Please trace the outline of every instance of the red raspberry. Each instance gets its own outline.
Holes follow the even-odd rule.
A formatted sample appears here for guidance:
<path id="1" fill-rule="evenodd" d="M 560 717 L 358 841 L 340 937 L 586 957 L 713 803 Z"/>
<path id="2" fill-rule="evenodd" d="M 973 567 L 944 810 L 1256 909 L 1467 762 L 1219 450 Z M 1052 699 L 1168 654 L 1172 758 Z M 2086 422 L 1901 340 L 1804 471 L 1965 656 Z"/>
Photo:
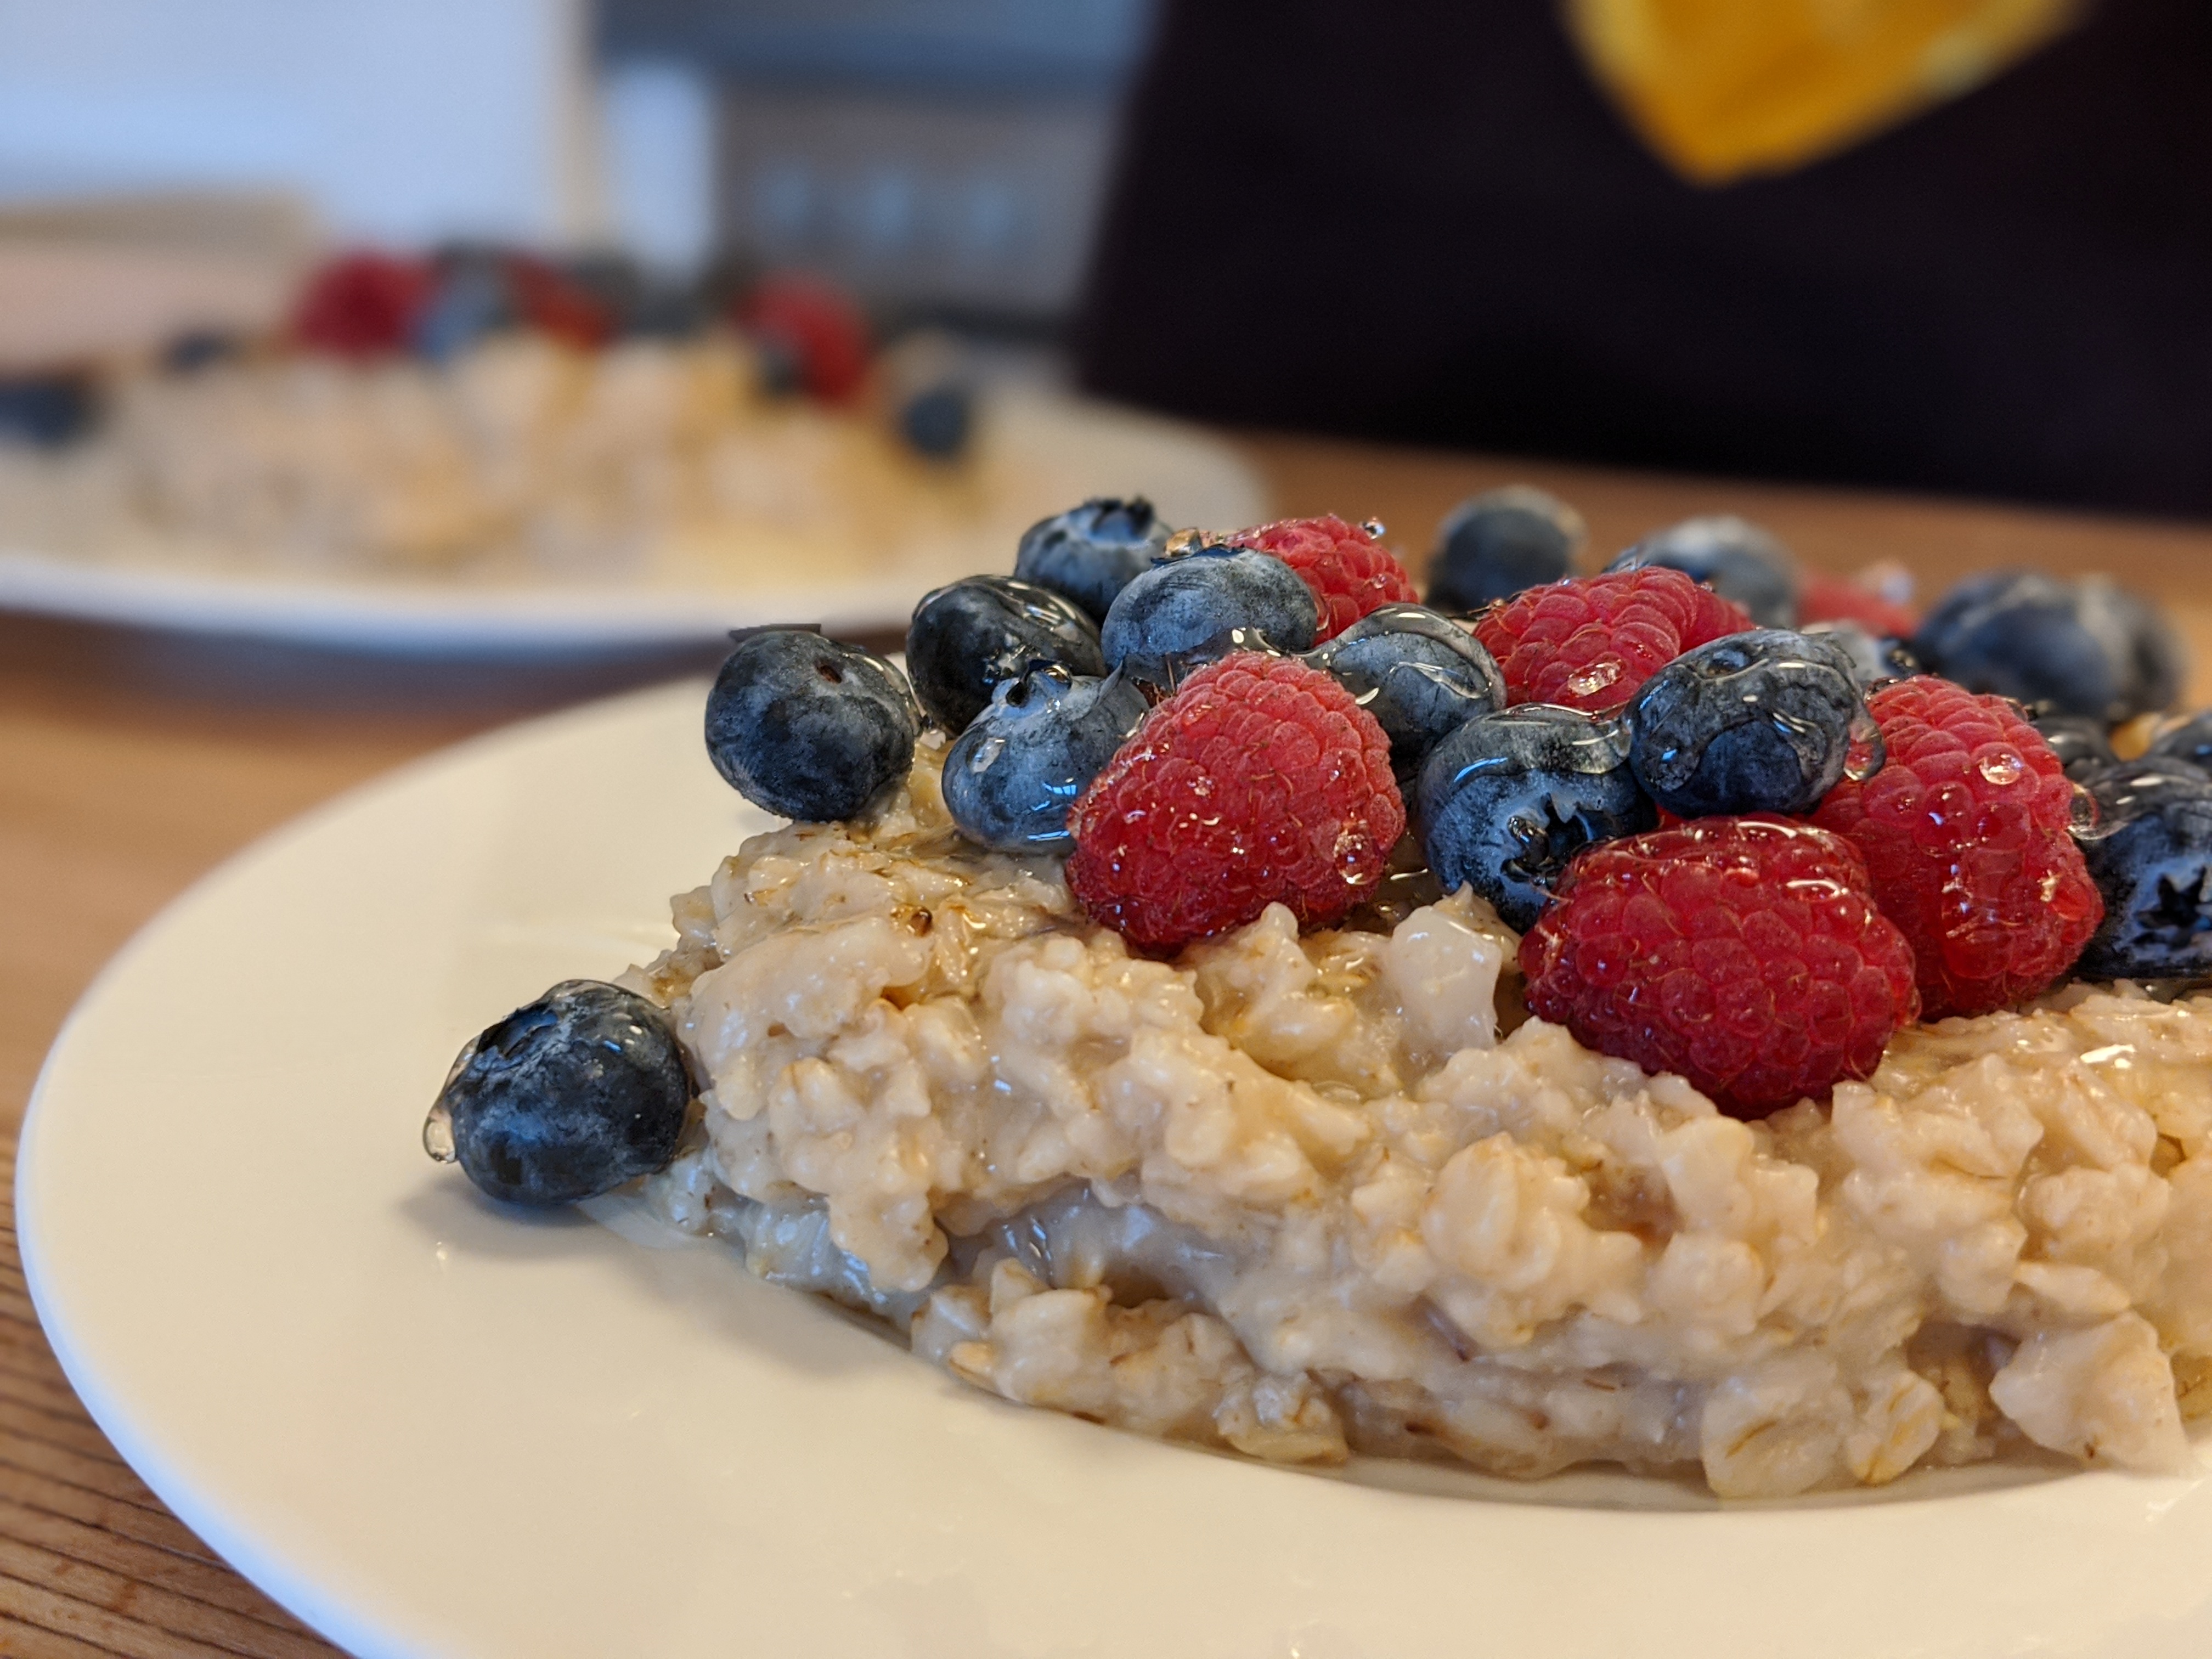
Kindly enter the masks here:
<path id="1" fill-rule="evenodd" d="M 1910 639 L 1918 626 L 1917 614 L 1910 607 L 1893 601 L 1854 580 L 1829 574 L 1808 574 L 1801 586 L 1797 617 L 1801 623 L 1840 621 L 1856 623 L 1878 637 Z"/>
<path id="2" fill-rule="evenodd" d="M 1876 908 L 1860 856 L 1844 839 L 1776 817 L 1711 817 L 1587 848 L 1568 866 L 1553 901 L 1522 942 L 1520 958 L 1531 1011 L 1568 1029 L 1587 1048 L 1684 1077 L 1733 1115 L 1754 1117 L 1873 1072 L 1892 1033 L 1917 1017 L 1912 953 L 1900 931 Z"/>
<path id="3" fill-rule="evenodd" d="M 1269 552 L 1290 565 L 1312 591 L 1321 611 L 1317 641 L 1328 640 L 1378 607 L 1389 603 L 1419 604 L 1420 597 L 1410 576 L 1389 550 L 1363 528 L 1332 514 L 1313 518 L 1285 520 L 1234 532 L 1225 539 L 1231 544 Z"/>
<path id="4" fill-rule="evenodd" d="M 356 252 L 333 258 L 311 276 L 296 302 L 290 331 L 304 347 L 343 356 L 362 358 L 406 350 L 435 288 L 435 275 L 428 263 L 370 252 Z"/>
<path id="5" fill-rule="evenodd" d="M 1746 612 L 1677 570 L 1649 565 L 1633 569 L 1554 582 L 1525 591 L 1486 611 L 1474 623 L 1475 635 L 1498 663 L 1507 682 L 1510 703 L 1547 702 L 1596 713 L 1624 704 L 1649 676 L 1686 650 L 1753 626 Z"/>
<path id="6" fill-rule="evenodd" d="M 817 277 L 793 274 L 767 276 L 753 288 L 735 311 L 737 324 L 764 345 L 787 355 L 806 393 L 832 404 L 848 402 L 860 392 L 870 368 L 870 335 L 866 319 L 857 305 L 840 289 Z"/>
<path id="7" fill-rule="evenodd" d="M 1285 903 L 1305 927 L 1337 923 L 1379 879 L 1406 822 L 1382 728 L 1334 678 L 1293 659 L 1240 653 L 1200 669 L 1151 715 L 1077 799 L 1068 823 L 1077 847 L 1066 865 L 1069 885 L 1087 912 L 1140 948 L 1159 953 L 1253 921 L 1272 902 Z"/>
<path id="8" fill-rule="evenodd" d="M 2048 743 L 2012 703 L 1923 675 L 1875 691 L 1868 703 L 1887 747 L 1886 766 L 1864 783 L 1841 782 L 1824 798 L 1812 821 L 1849 838 L 1863 854 L 1881 908 L 1912 943 L 1927 1018 L 1984 1013 L 2042 992 L 2070 967 L 2102 919 L 2103 900 L 2069 832 L 2075 791 Z"/>
<path id="9" fill-rule="evenodd" d="M 503 261 L 507 283 L 517 309 L 528 325 L 572 347 L 587 351 L 605 345 L 614 334 L 615 319 L 608 305 L 554 264 L 532 255 L 514 255 Z"/>

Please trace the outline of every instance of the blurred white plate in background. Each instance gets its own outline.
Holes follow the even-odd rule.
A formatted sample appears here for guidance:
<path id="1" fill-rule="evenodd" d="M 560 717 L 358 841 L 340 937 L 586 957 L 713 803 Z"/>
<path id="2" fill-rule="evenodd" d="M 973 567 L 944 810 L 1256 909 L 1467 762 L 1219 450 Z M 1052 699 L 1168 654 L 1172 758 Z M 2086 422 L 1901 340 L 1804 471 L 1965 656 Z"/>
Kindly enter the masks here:
<path id="1" fill-rule="evenodd" d="M 406 577 L 302 560 L 227 559 L 155 548 L 68 555 L 0 544 L 0 608 L 109 623 L 401 653 L 573 653 L 710 641 L 732 628 L 778 621 L 817 621 L 843 632 L 902 629 L 918 598 L 933 587 L 969 574 L 1010 572 L 1018 537 L 1031 523 L 1094 495 L 1147 495 L 1170 523 L 1227 529 L 1267 518 L 1266 489 L 1255 471 L 1231 443 L 1200 428 L 1039 389 L 1007 386 L 982 398 L 969 472 L 974 506 L 956 526 L 933 530 L 890 550 L 800 538 L 702 549 L 662 546 L 568 568 L 505 563 Z"/>

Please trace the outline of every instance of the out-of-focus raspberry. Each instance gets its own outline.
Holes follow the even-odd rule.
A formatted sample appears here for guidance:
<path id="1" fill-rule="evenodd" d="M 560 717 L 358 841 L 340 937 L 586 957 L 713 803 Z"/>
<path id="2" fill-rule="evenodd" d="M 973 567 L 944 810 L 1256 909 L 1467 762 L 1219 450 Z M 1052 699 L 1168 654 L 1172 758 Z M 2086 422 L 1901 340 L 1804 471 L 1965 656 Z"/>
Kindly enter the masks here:
<path id="1" fill-rule="evenodd" d="M 1858 854 L 1842 837 L 1776 817 L 1711 817 L 1589 848 L 1571 863 L 1553 902 L 1522 940 L 1520 957 L 1529 1008 L 1596 1051 L 1683 1076 L 1732 1115 L 1753 1117 L 1824 1092 L 1840 1079 L 1871 1074 L 1891 1034 L 1917 1017 L 1912 953 L 1900 931 L 1877 909 Z"/>
<path id="2" fill-rule="evenodd" d="M 509 255 L 503 262 L 503 273 L 517 313 L 529 325 L 579 350 L 604 346 L 615 332 L 615 318 L 605 302 L 556 266 L 533 255 Z"/>
<path id="3" fill-rule="evenodd" d="M 1474 629 L 1504 671 L 1511 702 L 1547 702 L 1596 713 L 1626 702 L 1649 677 L 1684 651 L 1753 626 L 1745 611 L 1677 570 L 1649 566 L 1532 587 L 1481 614 Z"/>
<path id="4" fill-rule="evenodd" d="M 428 262 L 364 251 L 340 256 L 324 264 L 309 278 L 296 302 L 289 330 L 295 340 L 305 348 L 344 357 L 365 358 L 408 350 L 435 288 L 435 273 Z"/>
<path id="5" fill-rule="evenodd" d="M 1267 551 L 1290 565 L 1313 592 L 1321 613 L 1316 642 L 1328 640 L 1380 606 L 1390 603 L 1419 604 L 1419 596 L 1411 577 L 1391 552 L 1364 529 L 1333 514 L 1313 518 L 1286 520 L 1237 532 L 1225 538 L 1231 544 Z"/>
<path id="6" fill-rule="evenodd" d="M 802 390 L 827 402 L 840 403 L 854 397 L 866 378 L 870 360 L 870 333 L 865 315 L 842 290 L 820 279 L 795 274 L 769 276 L 754 287 L 736 308 L 735 321 L 765 349 L 781 356 Z"/>
<path id="7" fill-rule="evenodd" d="M 1801 625 L 1823 622 L 1851 622 L 1858 624 L 1877 637 L 1909 640 L 1918 626 L 1918 614 L 1911 607 L 1893 601 L 1855 580 L 1833 575 L 1808 574 L 1802 582 L 1798 601 L 1798 621 Z"/>
<path id="8" fill-rule="evenodd" d="M 1926 1017 L 1982 1014 L 2044 991 L 2072 965 L 2102 919 L 2104 904 L 2069 830 L 2075 793 L 2056 752 L 2014 704 L 1924 675 L 1897 682 L 1872 693 L 1868 706 L 1885 739 L 1887 763 L 1866 782 L 1842 781 L 1824 799 L 1812 822 L 1850 839 L 1865 860 L 1878 903 L 1912 945 Z"/>
<path id="9" fill-rule="evenodd" d="M 1069 886 L 1091 915 L 1147 951 L 1164 952 L 1254 920 L 1271 903 L 1285 903 L 1305 927 L 1335 924 L 1378 882 L 1405 825 L 1404 808 L 1394 781 L 1388 739 L 1378 723 L 1332 678 L 1293 659 L 1238 653 L 1200 669 L 1151 715 L 1079 797 L 1068 818 L 1076 848 L 1066 865 Z"/>

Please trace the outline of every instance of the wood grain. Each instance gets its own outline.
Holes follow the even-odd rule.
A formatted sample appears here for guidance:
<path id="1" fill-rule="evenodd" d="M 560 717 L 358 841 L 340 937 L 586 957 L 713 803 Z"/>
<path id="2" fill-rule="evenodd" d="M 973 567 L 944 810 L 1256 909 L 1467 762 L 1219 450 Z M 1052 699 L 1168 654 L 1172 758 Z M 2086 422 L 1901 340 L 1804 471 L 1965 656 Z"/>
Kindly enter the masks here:
<path id="1" fill-rule="evenodd" d="M 298 812 L 405 760 L 512 719 L 710 665 L 711 651 L 532 665 L 394 659 L 0 617 L 0 1117 L 9 1148 L 44 1049 L 98 967 L 157 908 L 214 865 Z M 1380 517 L 1410 562 L 1422 562 L 1439 516 L 1465 494 L 1518 479 L 1545 484 L 1576 503 L 1590 523 L 1594 551 L 1610 552 L 1656 526 L 1700 511 L 1739 510 L 1769 524 L 1812 565 L 1841 571 L 1881 558 L 1902 561 L 1934 589 L 1969 569 L 2007 562 L 2112 573 L 2166 601 L 2197 653 L 2193 700 L 2212 702 L 2212 527 L 2068 515 L 1990 505 L 1674 477 L 1291 439 L 1248 441 L 1282 511 Z M 82 1410 L 38 1330 L 21 1274 L 9 1206 L 0 1235 L 0 1656 L 279 1659 L 335 1652 L 231 1571 L 139 1482 Z"/>

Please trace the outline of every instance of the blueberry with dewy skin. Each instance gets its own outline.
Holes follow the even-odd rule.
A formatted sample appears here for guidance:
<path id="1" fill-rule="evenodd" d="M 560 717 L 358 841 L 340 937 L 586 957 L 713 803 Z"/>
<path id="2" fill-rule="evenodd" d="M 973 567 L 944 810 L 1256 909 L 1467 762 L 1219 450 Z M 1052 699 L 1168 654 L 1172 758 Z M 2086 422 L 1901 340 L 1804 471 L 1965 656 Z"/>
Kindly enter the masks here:
<path id="1" fill-rule="evenodd" d="M 1553 705 L 1525 704 L 1473 719 L 1433 749 L 1420 774 L 1417 794 L 1421 842 L 1431 869 L 1447 893 L 1470 884 L 1516 930 L 1531 927 L 1569 860 L 1589 844 L 1647 831 L 1657 823 L 1655 810 L 1626 764 L 1626 738 L 1618 723 Z"/>
<path id="2" fill-rule="evenodd" d="M 1103 623 L 1116 595 L 1164 552 L 1170 532 L 1146 497 L 1097 497 L 1032 526 L 1022 537 L 1016 554 L 1015 575 L 1064 594 L 1095 620 Z"/>
<path id="3" fill-rule="evenodd" d="M 1439 525 L 1437 544 L 1428 568 L 1427 604 L 1440 611 L 1471 612 L 1524 590 L 1567 577 L 1587 532 L 1578 514 L 1549 493 L 1527 485 L 1512 485 L 1471 497 L 1457 505 Z"/>
<path id="4" fill-rule="evenodd" d="M 883 789 L 908 774 L 921 726 L 921 710 L 896 668 L 874 653 L 800 629 L 769 628 L 739 635 L 707 699 L 705 730 L 708 753 L 720 774 L 746 799 L 770 811 L 800 821 L 823 822 L 851 817 Z"/>
<path id="5" fill-rule="evenodd" d="M 2079 977 L 2093 980 L 2202 980 L 2212 976 L 2212 778 L 2187 765 L 2155 763 L 2146 758 L 2106 772 L 2087 786 L 2098 808 L 2099 824 L 2081 839 L 2085 861 L 2106 902 L 2106 917 L 2075 968 Z"/>
<path id="6" fill-rule="evenodd" d="M 2148 604 L 2100 577 L 2067 581 L 2032 571 L 1990 572 L 1966 580 L 1948 592 L 1923 619 L 1912 648 L 1931 671 L 1968 689 L 2114 724 L 2171 706 L 2179 691 L 2186 667 L 2185 650 L 2171 629 Z"/>
<path id="7" fill-rule="evenodd" d="M 1267 553 L 1202 541 L 1164 557 L 1128 584 L 1114 601 L 1103 628 L 1105 662 L 1157 684 L 1172 685 L 1182 673 L 1208 659 L 1262 642 L 1278 651 L 1300 653 L 1314 646 L 1321 616 L 1312 592 L 1289 565 Z"/>
<path id="8" fill-rule="evenodd" d="M 1781 541 L 1759 526 L 1732 514 L 1695 517 L 1653 533 L 1618 556 L 1607 568 L 1620 571 L 1656 565 L 1679 570 L 1742 607 L 1756 625 L 1767 628 L 1794 628 L 1797 615 L 1799 578 L 1794 560 Z"/>
<path id="9" fill-rule="evenodd" d="M 1808 623 L 1798 631 L 1808 637 L 1821 640 L 1837 647 L 1848 661 L 1854 678 L 1863 692 L 1887 680 L 1908 678 L 1922 671 L 1909 648 L 1902 641 L 1877 635 L 1860 623 L 1839 619 Z"/>
<path id="10" fill-rule="evenodd" d="M 1711 641 L 1680 656 L 1645 682 L 1623 713 L 1632 733 L 1630 763 L 1644 789 L 1662 806 L 1682 817 L 1759 812 L 1799 813 L 1810 811 L 1843 776 L 1855 727 L 1872 729 L 1848 655 L 1827 641 L 1781 629 L 1759 629 Z"/>
<path id="11" fill-rule="evenodd" d="M 552 1206 L 591 1197 L 668 1165 L 674 1156 L 694 1090 L 683 1053 L 662 1010 L 642 996 L 608 983 L 580 980 L 563 982 L 482 1032 L 462 1049 L 424 1127 L 424 1147 L 441 1161 L 457 1162 L 477 1187 L 494 1198 L 526 1206 Z"/>
<path id="12" fill-rule="evenodd" d="M 963 833 L 983 846 L 1012 853 L 1051 849 L 1067 842 L 1066 816 L 1079 794 L 1142 722 L 1150 705 L 1140 690 L 1115 675 L 1103 679 L 1073 676 L 1058 665 L 1044 665 L 1000 687 L 993 701 L 963 732 L 946 756 L 941 786 L 947 807 Z"/>
<path id="13" fill-rule="evenodd" d="M 2032 721 L 2058 757 L 2068 777 L 2083 784 L 2120 763 L 2112 745 L 2108 729 L 2102 720 L 2088 717 L 2039 712 L 2032 714 Z"/>
<path id="14" fill-rule="evenodd" d="M 933 720 L 948 733 L 958 734 L 988 704 L 996 688 L 1040 663 L 1057 664 L 1076 676 L 1100 677 L 1106 672 L 1097 627 L 1085 612 L 1066 597 L 1034 583 L 1006 576 L 978 575 L 949 584 L 926 594 L 913 612 L 906 642 L 908 672 L 921 705 Z"/>
<path id="15" fill-rule="evenodd" d="M 1505 708 L 1508 696 L 1503 674 L 1488 652 L 1466 630 L 1436 611 L 1418 605 L 1392 604 L 1380 606 L 1310 653 L 1306 660 L 1335 678 L 1379 723 L 1390 741 L 1393 764 L 1402 780 L 1416 770 L 1435 744 L 1472 718 Z"/>

